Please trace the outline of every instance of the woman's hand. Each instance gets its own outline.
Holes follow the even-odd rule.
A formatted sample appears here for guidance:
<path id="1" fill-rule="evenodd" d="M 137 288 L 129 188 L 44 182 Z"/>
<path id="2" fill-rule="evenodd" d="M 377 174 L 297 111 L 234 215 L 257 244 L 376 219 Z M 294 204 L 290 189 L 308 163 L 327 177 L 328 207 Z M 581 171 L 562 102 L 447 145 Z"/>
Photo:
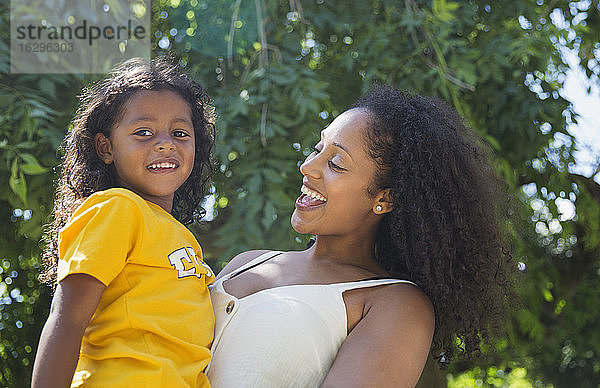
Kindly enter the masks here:
<path id="1" fill-rule="evenodd" d="M 322 386 L 323 387 L 414 387 L 418 381 L 427 359 L 434 331 L 434 312 L 430 300 L 417 288 L 403 283 L 370 289 L 366 297 L 363 316 L 350 333 L 340 348 L 335 360 Z"/>
<path id="2" fill-rule="evenodd" d="M 32 379 L 32 388 L 41 387 L 70 387 L 79 356 L 82 337 L 89 322 L 98 305 L 101 296 L 106 286 L 94 277 L 84 274 L 73 274 L 68 276 L 58 284 L 52 302 L 50 314 L 42 332 L 35 360 Z"/>

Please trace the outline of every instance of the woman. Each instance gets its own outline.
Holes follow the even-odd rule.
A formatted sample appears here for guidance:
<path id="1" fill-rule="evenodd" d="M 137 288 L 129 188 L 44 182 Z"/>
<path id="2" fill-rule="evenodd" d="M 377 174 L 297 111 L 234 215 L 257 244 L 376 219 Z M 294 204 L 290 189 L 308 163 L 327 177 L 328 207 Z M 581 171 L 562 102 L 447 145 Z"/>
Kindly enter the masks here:
<path id="1" fill-rule="evenodd" d="M 211 291 L 216 323 L 213 358 L 207 372 L 213 387 L 290 387 L 339 386 L 409 387 L 416 385 L 430 350 L 443 364 L 451 361 L 457 351 L 468 354 L 476 353 L 489 328 L 501 321 L 506 300 L 509 263 L 504 253 L 495 208 L 497 181 L 484 153 L 458 115 L 440 100 L 408 94 L 386 87 L 378 87 L 337 118 L 321 134 L 321 139 L 299 169 L 304 179 L 291 221 L 296 232 L 316 235 L 316 242 L 303 252 L 248 251 L 237 256 L 223 269 Z M 460 339 L 458 350 L 454 336 Z"/>

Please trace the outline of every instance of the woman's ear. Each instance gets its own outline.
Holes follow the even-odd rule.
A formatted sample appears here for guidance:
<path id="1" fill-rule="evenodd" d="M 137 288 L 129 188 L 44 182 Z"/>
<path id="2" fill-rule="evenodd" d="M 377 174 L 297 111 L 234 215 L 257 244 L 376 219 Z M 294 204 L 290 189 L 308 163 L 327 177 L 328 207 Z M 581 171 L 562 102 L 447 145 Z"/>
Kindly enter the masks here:
<path id="1" fill-rule="evenodd" d="M 112 149 L 112 145 L 109 139 L 102 133 L 95 134 L 95 147 L 97 154 L 100 158 L 105 164 L 111 164 L 113 161 Z"/>
<path id="2" fill-rule="evenodd" d="M 379 215 L 384 214 L 390 212 L 393 208 L 393 201 L 391 193 L 391 189 L 388 188 L 381 191 L 376 195 L 373 210 L 374 213 Z"/>

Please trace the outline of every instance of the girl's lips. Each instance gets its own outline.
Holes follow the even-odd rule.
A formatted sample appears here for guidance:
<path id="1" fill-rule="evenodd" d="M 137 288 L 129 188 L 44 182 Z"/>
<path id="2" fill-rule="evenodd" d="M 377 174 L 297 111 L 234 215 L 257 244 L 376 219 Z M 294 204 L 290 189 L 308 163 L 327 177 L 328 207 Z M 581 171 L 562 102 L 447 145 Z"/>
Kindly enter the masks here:
<path id="1" fill-rule="evenodd" d="M 147 170 L 153 173 L 168 173 L 176 170 L 179 166 L 179 162 L 173 159 L 170 159 L 170 160 L 154 162 L 147 166 Z"/>
<path id="2" fill-rule="evenodd" d="M 149 169 L 149 172 L 157 174 L 161 174 L 173 172 L 178 168 L 157 168 L 155 169 Z"/>
<path id="3" fill-rule="evenodd" d="M 313 198 L 305 194 L 301 194 L 297 199 L 295 205 L 297 210 L 311 210 L 322 206 L 326 204 L 326 202 Z"/>

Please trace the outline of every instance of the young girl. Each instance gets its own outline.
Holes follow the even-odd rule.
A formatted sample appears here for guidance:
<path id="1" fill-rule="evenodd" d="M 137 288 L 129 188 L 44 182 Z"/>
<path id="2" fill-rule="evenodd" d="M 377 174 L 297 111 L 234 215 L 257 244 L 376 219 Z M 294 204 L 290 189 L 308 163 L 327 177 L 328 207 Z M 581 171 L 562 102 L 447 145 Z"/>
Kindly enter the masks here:
<path id="1" fill-rule="evenodd" d="M 155 387 L 174 386 L 209 386 L 204 370 L 210 358 L 209 346 L 213 338 L 214 319 L 207 287 L 214 279 L 212 272 L 202 259 L 200 246 L 192 234 L 182 224 L 190 224 L 198 214 L 205 184 L 211 171 L 209 157 L 214 141 L 213 109 L 209 103 L 209 97 L 200 85 L 189 79 L 166 58 L 150 61 L 131 59 L 115 69 L 106 80 L 87 90 L 64 144 L 65 152 L 58 188 L 48 246 L 44 253 L 47 267 L 43 280 L 57 282 L 50 314 L 42 332 L 33 372 L 33 386 Z"/>

